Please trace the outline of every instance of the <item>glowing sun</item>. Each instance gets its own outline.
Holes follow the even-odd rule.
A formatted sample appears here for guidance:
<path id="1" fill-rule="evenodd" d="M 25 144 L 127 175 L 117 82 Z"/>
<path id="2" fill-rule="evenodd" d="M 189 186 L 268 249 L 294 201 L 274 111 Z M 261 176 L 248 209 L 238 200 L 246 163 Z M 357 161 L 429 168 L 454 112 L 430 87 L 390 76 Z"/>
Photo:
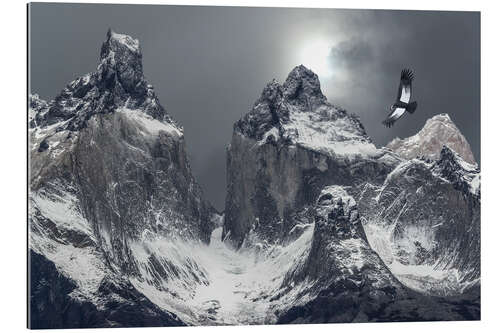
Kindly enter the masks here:
<path id="1" fill-rule="evenodd" d="M 299 62 L 312 70 L 319 76 L 325 77 L 330 76 L 332 71 L 331 66 L 329 59 L 329 55 L 333 44 L 325 39 L 317 39 L 315 40 L 311 40 L 304 42 L 302 47 L 299 52 Z"/>

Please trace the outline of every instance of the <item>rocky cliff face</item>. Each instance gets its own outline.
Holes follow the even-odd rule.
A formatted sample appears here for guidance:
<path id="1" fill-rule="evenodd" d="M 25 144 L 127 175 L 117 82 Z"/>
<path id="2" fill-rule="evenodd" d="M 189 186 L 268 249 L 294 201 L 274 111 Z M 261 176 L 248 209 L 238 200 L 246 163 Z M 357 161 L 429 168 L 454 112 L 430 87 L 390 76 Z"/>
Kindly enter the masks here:
<path id="1" fill-rule="evenodd" d="M 384 178 L 401 159 L 394 154 L 377 149 L 371 141 L 358 118 L 327 102 L 326 98 L 322 93 L 317 75 L 302 65 L 292 70 L 283 85 L 273 81 L 267 85 L 250 112 L 236 123 L 227 156 L 227 181 L 228 185 L 225 214 L 225 221 L 223 237 L 229 239 L 237 248 L 242 245 L 248 234 L 252 232 L 265 242 L 273 243 L 284 237 L 295 225 L 293 216 L 307 205 L 314 203 L 324 185 L 337 184 L 355 186 L 370 180 L 382 183 Z"/>
<path id="2" fill-rule="evenodd" d="M 472 164 L 476 164 L 473 154 L 467 141 L 453 122 L 448 114 L 439 114 L 427 120 L 423 128 L 415 135 L 404 139 L 396 138 L 388 143 L 387 147 L 406 159 L 410 159 L 418 157 L 424 157 L 436 160 L 440 158 L 441 148 L 446 145 L 457 153 L 467 162 Z"/>
<path id="3" fill-rule="evenodd" d="M 146 304 L 134 301 L 143 298 L 138 290 L 131 299 L 122 295 L 134 287 L 128 279 L 136 278 L 139 283 L 154 284 L 170 278 L 156 262 L 164 260 L 149 249 L 143 258 L 142 245 L 159 238 L 187 240 L 208 243 L 213 228 L 212 215 L 214 211 L 202 195 L 201 190 L 192 176 L 186 155 L 183 131 L 168 115 L 157 99 L 152 86 L 147 83 L 142 71 L 142 57 L 138 41 L 128 36 L 109 31 L 101 50 L 101 60 L 96 71 L 74 80 L 51 102 L 42 101 L 36 95 L 30 97 L 30 197 L 30 248 L 44 259 L 52 261 L 61 274 L 72 281 L 71 298 L 95 305 L 98 312 L 111 310 L 99 300 L 115 294 L 116 304 L 109 304 L 111 309 L 133 303 L 137 311 L 155 311 Z M 161 325 L 181 323 L 175 315 L 160 311 L 160 315 L 148 322 L 153 325 Z M 32 307 L 32 326 L 37 327 L 41 322 L 36 320 L 39 307 Z M 105 326 L 133 325 L 119 317 L 116 322 L 110 321 Z M 200 271 L 182 266 L 177 271 L 186 270 L 196 278 Z M 38 279 L 39 265 L 32 264 L 32 279 Z M 142 270 L 148 270 L 155 279 L 145 280 Z M 73 321 L 68 326 L 80 326 L 79 322 Z M 50 311 L 50 306 L 46 305 L 44 311 Z M 142 325 L 148 325 L 146 318 Z"/>

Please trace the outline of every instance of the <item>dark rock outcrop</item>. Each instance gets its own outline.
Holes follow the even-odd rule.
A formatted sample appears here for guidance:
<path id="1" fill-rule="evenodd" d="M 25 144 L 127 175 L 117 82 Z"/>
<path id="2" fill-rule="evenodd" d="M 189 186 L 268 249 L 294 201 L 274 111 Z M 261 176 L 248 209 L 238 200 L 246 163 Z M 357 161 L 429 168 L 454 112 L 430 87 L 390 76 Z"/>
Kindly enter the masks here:
<path id="1" fill-rule="evenodd" d="M 174 315 L 163 311 L 147 299 L 132 286 L 125 281 L 121 281 L 118 286 L 113 281 L 103 280 L 99 289 L 99 296 L 100 301 L 98 305 L 87 300 L 73 298 L 69 295 L 78 288 L 76 283 L 59 272 L 53 263 L 42 255 L 30 250 L 30 301 L 29 324 L 31 329 L 80 328 L 122 327 L 167 326 L 179 326 L 184 324 Z"/>

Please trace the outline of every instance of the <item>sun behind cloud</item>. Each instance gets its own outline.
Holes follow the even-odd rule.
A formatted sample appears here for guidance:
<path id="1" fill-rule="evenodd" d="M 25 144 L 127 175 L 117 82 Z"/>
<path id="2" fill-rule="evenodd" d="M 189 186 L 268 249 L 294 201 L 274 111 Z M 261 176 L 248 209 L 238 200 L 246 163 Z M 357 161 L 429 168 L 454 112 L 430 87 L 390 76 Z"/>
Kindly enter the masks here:
<path id="1" fill-rule="evenodd" d="M 333 71 L 331 67 L 331 63 L 329 57 L 331 51 L 332 45 L 330 41 L 325 38 L 317 38 L 304 41 L 298 53 L 298 59 L 300 63 L 314 71 L 318 76 L 323 77 L 327 77 L 331 76 Z"/>

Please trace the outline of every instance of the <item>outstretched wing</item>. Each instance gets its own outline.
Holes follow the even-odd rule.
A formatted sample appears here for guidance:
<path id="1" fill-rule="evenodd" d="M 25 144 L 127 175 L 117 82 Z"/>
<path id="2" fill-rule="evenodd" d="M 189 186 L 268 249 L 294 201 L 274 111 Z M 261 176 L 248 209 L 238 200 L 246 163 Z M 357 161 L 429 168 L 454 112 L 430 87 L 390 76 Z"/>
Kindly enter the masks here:
<path id="1" fill-rule="evenodd" d="M 387 127 L 391 127 L 395 122 L 397 120 L 404 114 L 405 110 L 404 108 L 398 107 L 381 123 Z"/>
<path id="2" fill-rule="evenodd" d="M 401 73 L 400 83 L 398 93 L 397 101 L 399 101 L 405 103 L 409 103 L 411 95 L 412 83 L 412 81 L 414 77 L 414 75 L 412 71 L 408 69 L 403 69 Z"/>

